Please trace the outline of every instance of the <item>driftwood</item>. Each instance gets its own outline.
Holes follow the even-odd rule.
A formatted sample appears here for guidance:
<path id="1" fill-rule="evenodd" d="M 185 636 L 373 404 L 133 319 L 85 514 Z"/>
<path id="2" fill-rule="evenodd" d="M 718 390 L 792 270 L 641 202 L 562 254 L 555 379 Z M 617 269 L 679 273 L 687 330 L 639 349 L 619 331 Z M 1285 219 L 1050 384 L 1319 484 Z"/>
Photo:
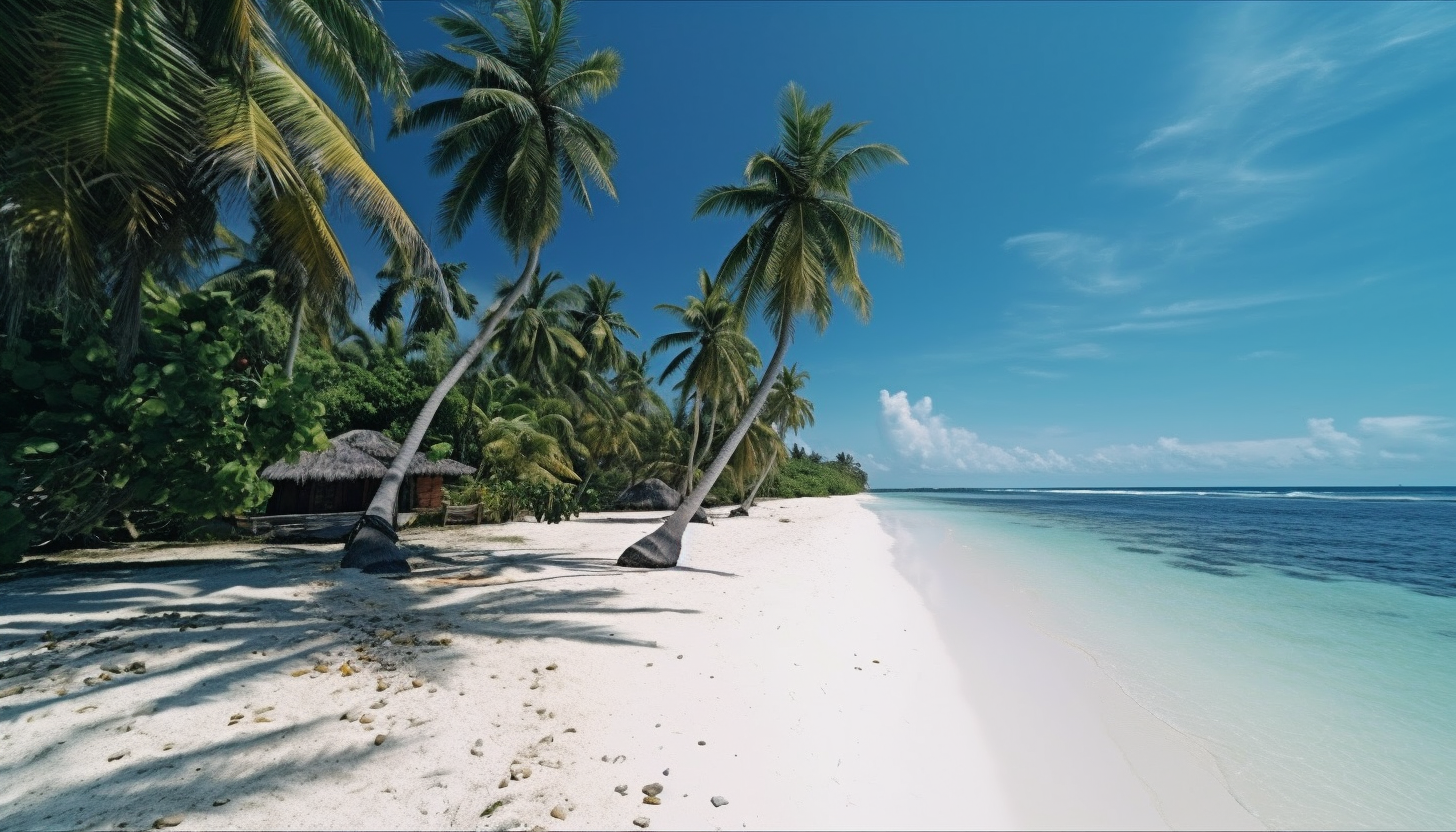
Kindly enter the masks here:
<path id="1" fill-rule="evenodd" d="M 475 504 L 446 506 L 443 521 L 444 525 L 480 524 L 483 519 L 483 504 L 477 503 Z"/>

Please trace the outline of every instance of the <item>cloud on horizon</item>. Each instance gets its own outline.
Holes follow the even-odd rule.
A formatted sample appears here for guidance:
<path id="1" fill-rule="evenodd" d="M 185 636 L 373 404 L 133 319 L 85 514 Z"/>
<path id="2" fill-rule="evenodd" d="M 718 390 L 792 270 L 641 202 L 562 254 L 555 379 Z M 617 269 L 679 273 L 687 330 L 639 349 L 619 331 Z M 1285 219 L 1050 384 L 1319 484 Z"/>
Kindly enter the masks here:
<path id="1" fill-rule="evenodd" d="M 1280 470 L 1320 464 L 1358 467 L 1368 460 L 1420 462 L 1421 456 L 1368 447 L 1359 439 L 1336 428 L 1332 418 L 1307 419 L 1304 434 L 1263 439 L 1187 442 L 1175 437 L 1161 437 L 1147 444 L 1110 445 L 1082 454 L 1064 454 L 1052 449 L 1038 452 L 1019 447 L 1006 448 L 984 441 L 976 432 L 952 425 L 934 411 L 930 396 L 911 403 L 906 392 L 879 391 L 883 430 L 898 459 L 925 473 L 1175 472 Z M 1456 421 L 1436 415 L 1361 418 L 1360 430 L 1377 442 L 1443 444 L 1448 440 L 1441 433 L 1456 427 Z"/>

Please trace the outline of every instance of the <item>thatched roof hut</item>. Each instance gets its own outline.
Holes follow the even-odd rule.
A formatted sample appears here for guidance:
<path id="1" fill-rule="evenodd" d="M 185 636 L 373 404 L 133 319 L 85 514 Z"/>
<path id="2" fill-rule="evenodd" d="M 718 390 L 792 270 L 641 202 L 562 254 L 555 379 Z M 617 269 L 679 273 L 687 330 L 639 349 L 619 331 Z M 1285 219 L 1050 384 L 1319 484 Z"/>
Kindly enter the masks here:
<path id="1" fill-rule="evenodd" d="M 262 478 L 274 483 L 275 491 L 266 511 L 271 515 L 364 511 L 388 468 L 400 450 L 400 445 L 377 431 L 353 430 L 332 438 L 329 450 L 302 453 L 296 462 L 277 461 L 263 470 Z M 451 459 L 431 461 L 425 453 L 417 453 L 409 466 L 398 511 L 440 508 L 444 478 L 473 474 L 476 468 Z"/>

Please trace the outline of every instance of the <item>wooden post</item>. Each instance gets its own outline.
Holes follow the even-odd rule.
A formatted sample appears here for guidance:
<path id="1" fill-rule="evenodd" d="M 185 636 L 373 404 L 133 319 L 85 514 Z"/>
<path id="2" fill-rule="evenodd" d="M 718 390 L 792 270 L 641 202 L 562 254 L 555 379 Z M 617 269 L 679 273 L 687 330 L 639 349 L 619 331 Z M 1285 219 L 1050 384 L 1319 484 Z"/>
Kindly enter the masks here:
<path id="1" fill-rule="evenodd" d="M 481 525 L 483 518 L 483 502 L 478 501 L 476 505 L 475 520 L 475 525 Z"/>

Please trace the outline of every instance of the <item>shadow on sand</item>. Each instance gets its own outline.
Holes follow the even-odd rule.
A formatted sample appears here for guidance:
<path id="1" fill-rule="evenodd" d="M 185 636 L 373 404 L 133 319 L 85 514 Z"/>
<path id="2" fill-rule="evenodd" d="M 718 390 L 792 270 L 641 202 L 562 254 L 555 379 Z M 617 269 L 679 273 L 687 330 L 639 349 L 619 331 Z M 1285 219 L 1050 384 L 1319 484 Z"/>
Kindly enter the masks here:
<path id="1" fill-rule="evenodd" d="M 379 636 L 380 630 L 507 640 L 551 638 L 625 647 L 656 645 L 623 635 L 624 617 L 650 613 L 695 614 L 697 610 L 621 604 L 622 590 L 609 584 L 632 577 L 607 560 L 555 551 L 442 550 L 413 545 L 416 572 L 393 581 L 336 569 L 338 546 L 260 546 L 231 557 L 58 563 L 14 574 L 0 586 L 0 690 L 22 685 L 26 692 L 0 699 L 0 727 L 7 753 L 0 755 L 0 829 L 116 827 L 119 820 L 141 829 L 161 814 L 209 809 L 214 799 L 258 798 L 327 769 L 336 776 L 366 751 L 356 748 L 329 750 L 320 737 L 339 715 L 314 716 L 279 727 L 254 726 L 245 734 L 211 725 L 175 751 L 162 751 L 160 739 L 116 762 L 67 771 L 67 753 L 144 738 L 127 732 L 152 712 L 244 701 L 246 682 L 274 682 L 297 669 L 354 655 L 370 675 L 428 665 L 433 678 L 470 678 L 460 650 L 420 642 L 400 644 Z M 120 673 L 111 681 L 84 687 L 102 665 L 124 664 L 145 657 L 146 674 Z M 146 684 L 147 698 L 121 696 L 118 687 Z M 240 759 L 242 752 L 266 747 L 273 753 Z M 552 587 L 563 578 L 578 579 L 570 586 Z M 584 588 L 581 578 L 602 582 Z"/>

